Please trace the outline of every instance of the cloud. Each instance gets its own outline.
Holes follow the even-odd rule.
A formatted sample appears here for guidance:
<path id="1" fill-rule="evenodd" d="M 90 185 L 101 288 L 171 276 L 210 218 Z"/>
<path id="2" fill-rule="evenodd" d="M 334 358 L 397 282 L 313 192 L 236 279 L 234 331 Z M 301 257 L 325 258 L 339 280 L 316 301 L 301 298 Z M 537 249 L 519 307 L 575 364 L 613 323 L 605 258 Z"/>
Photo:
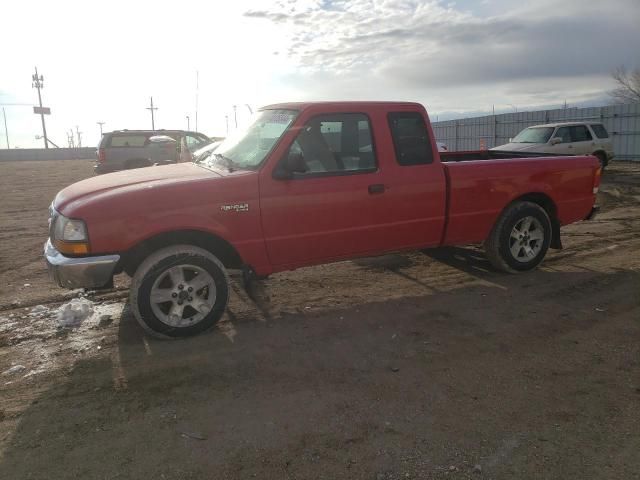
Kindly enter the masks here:
<path id="1" fill-rule="evenodd" d="M 290 45 L 285 53 L 298 67 L 297 75 L 313 86 L 312 91 L 332 91 L 325 84 L 332 81 L 341 92 L 355 90 L 361 92 L 378 91 L 382 88 L 404 92 L 424 92 L 430 89 L 487 88 L 501 84 L 529 83 L 532 79 L 544 82 L 552 89 L 565 83 L 561 79 L 574 79 L 578 89 L 584 90 L 586 83 L 605 78 L 616 65 L 638 62 L 640 3 L 635 0 L 618 0 L 586 4 L 583 0 L 540 1 L 514 9 L 511 2 L 492 1 L 490 5 L 495 15 L 487 16 L 468 10 L 457 10 L 454 4 L 405 0 L 354 0 L 326 2 L 277 2 L 274 7 L 248 11 L 246 17 L 268 21 L 290 31 Z"/>

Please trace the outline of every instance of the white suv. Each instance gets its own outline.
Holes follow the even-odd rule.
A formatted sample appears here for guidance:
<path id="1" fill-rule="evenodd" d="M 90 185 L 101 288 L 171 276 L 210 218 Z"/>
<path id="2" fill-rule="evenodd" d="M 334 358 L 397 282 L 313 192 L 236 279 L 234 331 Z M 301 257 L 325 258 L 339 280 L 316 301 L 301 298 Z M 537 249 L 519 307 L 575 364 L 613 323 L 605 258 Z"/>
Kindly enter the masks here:
<path id="1" fill-rule="evenodd" d="M 614 156 L 611 139 L 603 125 L 599 123 L 583 122 L 569 122 L 540 125 L 529 127 L 523 130 L 507 144 L 491 149 L 504 151 L 546 153 L 562 155 L 595 155 L 599 160 L 604 168 Z"/>

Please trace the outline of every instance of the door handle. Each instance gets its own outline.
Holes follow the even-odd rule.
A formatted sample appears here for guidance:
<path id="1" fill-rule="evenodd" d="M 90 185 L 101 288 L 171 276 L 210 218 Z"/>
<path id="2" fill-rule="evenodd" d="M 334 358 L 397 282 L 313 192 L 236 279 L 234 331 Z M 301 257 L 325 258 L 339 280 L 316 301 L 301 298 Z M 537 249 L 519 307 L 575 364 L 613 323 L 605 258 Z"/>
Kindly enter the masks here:
<path id="1" fill-rule="evenodd" d="M 368 186 L 368 190 L 369 194 L 379 194 L 384 193 L 385 189 L 385 188 L 384 184 L 374 184 Z"/>

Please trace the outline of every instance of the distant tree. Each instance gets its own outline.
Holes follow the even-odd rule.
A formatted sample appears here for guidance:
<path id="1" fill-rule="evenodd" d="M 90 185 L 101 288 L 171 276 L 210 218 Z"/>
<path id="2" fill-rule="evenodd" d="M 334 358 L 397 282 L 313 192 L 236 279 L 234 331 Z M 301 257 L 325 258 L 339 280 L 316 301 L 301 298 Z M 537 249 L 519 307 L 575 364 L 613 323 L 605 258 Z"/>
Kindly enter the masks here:
<path id="1" fill-rule="evenodd" d="M 612 77 L 619 86 L 610 92 L 611 96 L 615 98 L 620 103 L 635 103 L 640 102 L 640 69 L 636 69 L 630 73 L 624 66 L 620 66 L 611 73 Z"/>

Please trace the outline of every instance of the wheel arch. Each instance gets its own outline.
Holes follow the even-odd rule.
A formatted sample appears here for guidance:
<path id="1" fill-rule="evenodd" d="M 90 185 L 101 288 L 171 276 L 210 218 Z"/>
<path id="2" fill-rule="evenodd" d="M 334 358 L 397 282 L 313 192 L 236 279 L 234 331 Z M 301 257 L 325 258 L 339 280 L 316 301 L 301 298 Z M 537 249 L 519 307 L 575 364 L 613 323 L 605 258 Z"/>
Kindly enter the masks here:
<path id="1" fill-rule="evenodd" d="M 604 150 L 600 148 L 591 153 L 593 154 L 592 155 L 597 157 L 601 155 L 602 156 L 603 166 L 607 166 L 608 164 L 608 156 L 605 150 Z"/>
<path id="2" fill-rule="evenodd" d="M 560 223 L 558 219 L 558 212 L 556 204 L 550 196 L 545 193 L 539 192 L 531 192 L 522 195 L 512 200 L 503 210 L 503 212 L 514 203 L 525 201 L 533 203 L 538 205 L 545 210 L 551 222 L 552 228 L 552 236 L 550 246 L 550 248 L 557 249 L 562 249 L 562 246 L 560 232 Z"/>
<path id="3" fill-rule="evenodd" d="M 242 267 L 243 261 L 237 250 L 226 240 L 220 236 L 206 231 L 189 229 L 162 232 L 139 242 L 123 254 L 118 268 L 132 277 L 140 264 L 153 252 L 166 247 L 183 244 L 198 246 L 214 254 L 226 268 L 237 269 Z"/>

